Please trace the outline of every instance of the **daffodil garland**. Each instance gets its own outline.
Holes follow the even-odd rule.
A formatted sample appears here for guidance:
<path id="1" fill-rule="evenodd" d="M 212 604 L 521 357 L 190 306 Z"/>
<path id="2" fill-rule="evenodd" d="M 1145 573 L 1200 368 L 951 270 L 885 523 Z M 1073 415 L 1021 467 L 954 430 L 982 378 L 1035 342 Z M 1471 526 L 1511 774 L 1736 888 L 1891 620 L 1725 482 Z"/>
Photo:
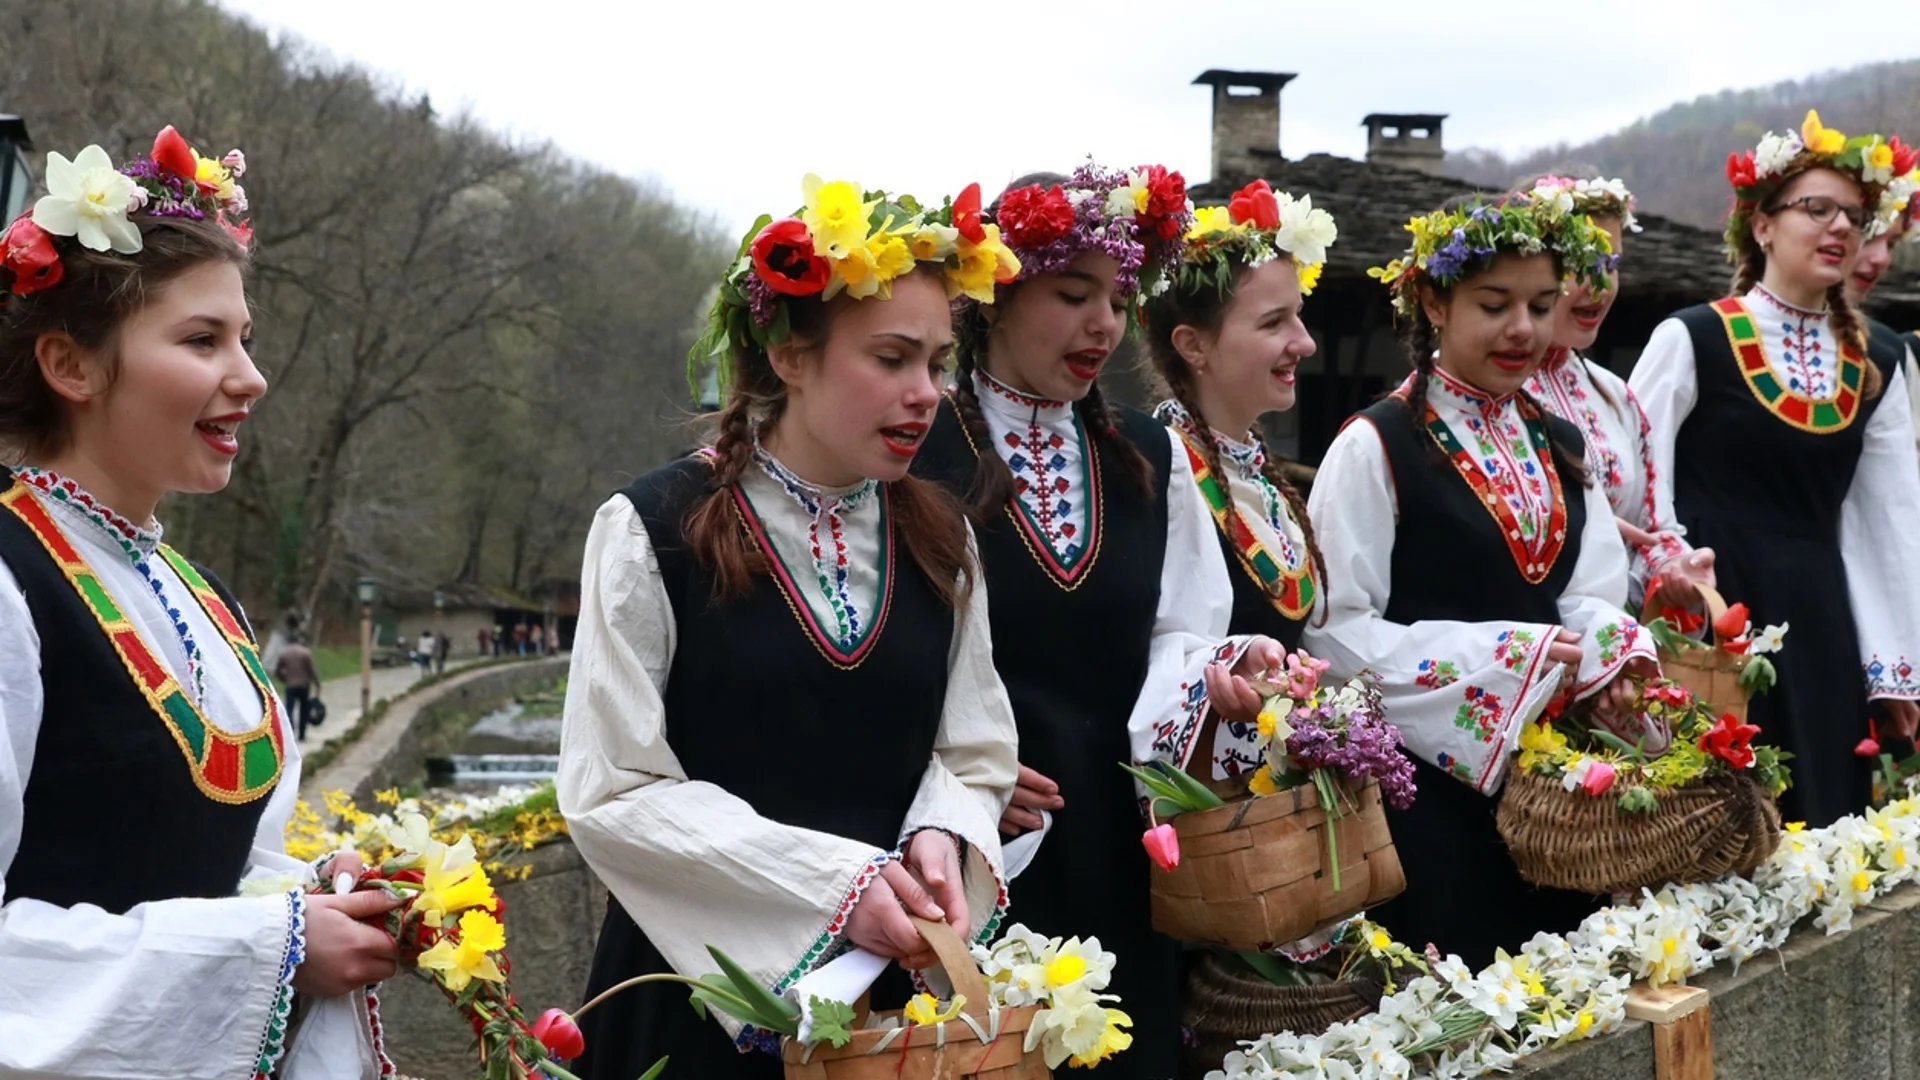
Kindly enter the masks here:
<path id="1" fill-rule="evenodd" d="M 1177 277 L 1177 288 L 1190 295 L 1211 288 L 1224 298 L 1231 294 L 1236 267 L 1255 269 L 1284 254 L 1297 265 L 1301 293 L 1309 296 L 1322 274 L 1327 248 L 1337 239 L 1337 228 L 1330 213 L 1312 206 L 1311 197 L 1273 191 L 1265 180 L 1257 180 L 1235 193 L 1225 207 L 1199 207 L 1194 210 L 1194 224 L 1185 234 L 1186 245 Z"/>
<path id="2" fill-rule="evenodd" d="M 1404 229 L 1414 237 L 1408 252 L 1384 266 L 1367 271 L 1390 289 L 1395 310 L 1403 317 L 1411 317 L 1418 307 L 1420 285 L 1446 289 L 1490 264 L 1497 255 L 1507 253 L 1529 255 L 1550 252 L 1559 258 L 1563 284 L 1574 279 L 1598 291 L 1607 287 L 1607 277 L 1619 260 L 1606 233 L 1594 226 L 1588 217 L 1563 209 L 1560 199 L 1535 198 L 1531 193 L 1516 193 L 1492 202 L 1477 199 L 1450 210 L 1439 210 L 1410 219 Z"/>
<path id="3" fill-rule="evenodd" d="M 1750 879 L 1731 876 L 1713 883 L 1644 891 L 1638 901 L 1596 911 L 1569 935 L 1539 933 L 1514 956 L 1499 953 L 1495 963 L 1476 974 L 1452 955 L 1383 1000 L 1375 1013 L 1311 1036 L 1284 1032 L 1265 1036 L 1230 1054 L 1207 1080 L 1305 1080 L 1338 1075 L 1370 1080 L 1427 1075 L 1453 1080 L 1509 1070 L 1521 1057 L 1614 1030 L 1623 1022 L 1629 980 L 1642 979 L 1654 987 L 1679 982 L 1726 962 L 1733 965 L 1783 946 L 1795 926 L 1808 917 L 1829 936 L 1848 931 L 1855 911 L 1920 874 L 1920 796 L 1910 795 L 1887 806 L 1813 831 L 1791 823 L 1781 847 Z M 1370 939 L 1367 946 L 1387 949 L 1392 943 Z"/>
<path id="4" fill-rule="evenodd" d="M 729 368 L 722 354 L 728 348 L 767 348 L 791 336 L 790 298 L 890 298 L 892 281 L 922 262 L 939 266 L 950 299 L 963 295 L 982 303 L 992 303 L 995 284 L 1012 281 L 1020 272 L 1020 261 L 1001 239 L 999 227 L 982 219 L 979 184 L 972 184 L 936 209 L 923 208 L 911 195 L 866 191 L 847 181 L 827 181 L 808 173 L 802 184 L 804 204 L 794 215 L 777 220 L 763 213 L 746 233 L 722 280 L 704 330 L 689 352 L 689 381 L 695 386 L 712 369 L 724 390 Z"/>
<path id="5" fill-rule="evenodd" d="M 361 810 L 344 791 L 323 792 L 326 819 L 303 800 L 298 801 L 284 837 L 288 855 L 312 863 L 340 850 L 358 851 L 369 865 L 380 865 L 403 849 L 403 845 L 423 842 L 400 824 L 416 816 L 425 823 L 430 839 L 449 845 L 466 836 L 485 870 L 503 882 L 525 880 L 532 872 L 532 864 L 509 865 L 505 860 L 569 835 L 566 822 L 559 814 L 553 784 L 505 785 L 491 796 L 437 800 L 401 796 L 396 789 L 375 792 L 375 801 L 391 809 L 376 814 Z"/>
<path id="6" fill-rule="evenodd" d="M 1799 130 L 1779 134 L 1769 131 L 1752 151 L 1730 153 L 1725 172 L 1735 195 L 1735 205 L 1728 218 L 1724 235 L 1729 261 L 1738 259 L 1741 238 L 1747 234 L 1752 214 L 1761 209 L 1794 178 L 1813 168 L 1834 169 L 1859 182 L 1874 216 L 1862 233 L 1869 240 L 1889 230 L 1906 208 L 1920 181 L 1920 153 L 1901 144 L 1897 137 L 1885 139 L 1876 134 L 1849 137 L 1823 125 L 1816 110 L 1809 110 Z"/>

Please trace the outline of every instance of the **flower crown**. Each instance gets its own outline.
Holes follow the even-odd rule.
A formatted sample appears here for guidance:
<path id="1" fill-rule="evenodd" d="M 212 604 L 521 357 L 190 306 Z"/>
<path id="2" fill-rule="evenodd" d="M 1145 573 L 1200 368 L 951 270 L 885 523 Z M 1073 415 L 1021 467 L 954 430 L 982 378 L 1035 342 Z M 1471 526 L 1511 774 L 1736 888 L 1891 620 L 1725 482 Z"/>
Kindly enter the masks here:
<path id="1" fill-rule="evenodd" d="M 1407 252 L 1384 267 L 1371 268 L 1367 273 L 1390 288 L 1394 307 L 1401 316 L 1412 316 L 1418 307 L 1418 286 L 1423 283 L 1443 288 L 1451 286 L 1504 251 L 1528 255 L 1551 251 L 1559 257 L 1563 268 L 1562 281 L 1577 280 L 1597 290 L 1607 287 L 1607 276 L 1619 262 L 1607 234 L 1584 215 L 1566 211 L 1559 200 L 1534 197 L 1531 193 L 1514 193 L 1491 203 L 1478 199 L 1451 210 L 1441 210 L 1410 219 L 1405 228 L 1415 238 Z"/>
<path id="2" fill-rule="evenodd" d="M 47 194 L 10 224 L 0 242 L 0 264 L 11 277 L 6 292 L 22 297 L 57 284 L 65 274 L 58 247 L 68 238 L 87 250 L 132 255 L 143 250 L 143 238 L 132 216 L 214 218 L 243 247 L 251 243 L 251 227 L 236 218 L 247 210 L 246 194 L 236 181 L 245 171 L 244 154 L 235 149 L 218 161 L 199 156 L 170 124 L 157 135 L 150 157 L 138 159 L 116 170 L 102 147 L 90 144 L 71 160 L 54 151 L 48 154 L 46 169 Z"/>
<path id="3" fill-rule="evenodd" d="M 1005 192 L 991 215 L 1021 259 L 1022 268 L 1016 280 L 1059 273 L 1086 251 L 1101 251 L 1119 263 L 1114 286 L 1137 315 L 1140 297 L 1163 293 L 1180 267 L 1183 236 L 1194 220 L 1182 175 L 1155 164 L 1124 172 L 1088 162 L 1077 168 L 1064 185 L 1032 184 Z"/>
<path id="4" fill-rule="evenodd" d="M 1326 210 L 1313 208 L 1310 196 L 1296 197 L 1284 192 L 1275 193 L 1263 178 L 1236 191 L 1226 207 L 1198 207 L 1194 212 L 1194 223 L 1184 236 L 1185 246 L 1178 274 L 1178 289 L 1192 294 L 1211 286 L 1223 296 L 1230 292 L 1235 264 L 1254 269 L 1285 254 L 1298 266 L 1301 293 L 1310 294 L 1320 278 L 1328 246 L 1338 237 L 1334 220 Z"/>
<path id="5" fill-rule="evenodd" d="M 1753 151 L 1729 154 L 1725 172 L 1735 194 L 1735 205 L 1728 219 L 1725 240 L 1730 259 L 1738 257 L 1739 238 L 1746 233 L 1751 216 L 1798 175 L 1817 167 L 1832 168 L 1859 182 L 1869 204 L 1874 207 L 1874 217 L 1862 234 L 1868 241 L 1886 232 L 1905 209 L 1920 180 L 1914 169 L 1920 162 L 1920 151 L 1901 145 L 1897 137 L 1884 140 L 1879 135 L 1848 136 L 1822 125 L 1816 111 L 1810 109 L 1799 131 L 1780 135 L 1768 131 Z"/>
<path id="6" fill-rule="evenodd" d="M 1580 179 L 1549 175 L 1538 178 L 1530 193 L 1534 198 L 1556 202 L 1562 211 L 1594 217 L 1618 217 L 1626 231 L 1637 233 L 1643 231 L 1633 212 L 1636 200 L 1622 180 L 1601 178 Z"/>
<path id="7" fill-rule="evenodd" d="M 763 214 L 748 231 L 723 278 L 702 335 L 690 351 L 690 376 L 697 377 L 724 346 L 765 348 L 785 341 L 791 334 L 786 298 L 817 296 L 828 300 L 844 292 L 855 299 L 890 298 L 892 281 L 922 262 L 940 263 L 949 299 L 964 295 L 986 304 L 992 302 L 995 284 L 1013 281 L 1022 264 L 1000 237 L 999 228 L 982 220 L 980 186 L 974 183 L 936 210 L 925 210 L 911 195 L 866 191 L 847 181 L 826 182 L 809 173 L 803 182 L 804 205 L 795 215 L 777 220 Z"/>

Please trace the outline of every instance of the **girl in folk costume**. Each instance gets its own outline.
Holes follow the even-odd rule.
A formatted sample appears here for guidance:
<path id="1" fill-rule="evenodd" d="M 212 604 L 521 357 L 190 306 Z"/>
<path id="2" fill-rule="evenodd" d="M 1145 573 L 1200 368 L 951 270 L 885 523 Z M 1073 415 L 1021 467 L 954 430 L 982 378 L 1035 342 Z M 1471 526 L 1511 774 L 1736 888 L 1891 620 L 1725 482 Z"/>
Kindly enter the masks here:
<path id="1" fill-rule="evenodd" d="M 951 208 L 925 215 L 910 201 L 808 176 L 798 216 L 758 223 L 727 272 L 693 361 L 725 351 L 728 394 L 713 447 L 648 474 L 601 506 L 587 540 L 580 616 L 564 722 L 557 793 L 575 841 L 612 896 L 588 987 L 593 994 L 638 973 L 712 971 L 705 944 L 718 945 L 776 994 L 852 945 L 922 969 L 933 957 L 906 914 L 950 921 L 963 936 L 983 939 L 999 925 L 1005 901 L 996 826 L 1016 780 L 1015 725 L 992 661 L 985 594 L 965 517 L 945 491 L 906 474 L 931 421 L 952 343 L 949 291 L 963 286 L 990 298 L 994 269 L 1013 260 L 996 241 L 953 225 Z M 624 993 L 588 1017 L 580 1076 L 631 1079 L 664 1054 L 687 1077 L 779 1077 L 778 1058 L 734 1051 L 777 1048 L 777 1037 L 716 1015 L 726 1029 L 692 1019 L 684 991 L 651 984 Z"/>
<path id="2" fill-rule="evenodd" d="M 1695 584 L 1714 585 L 1712 550 L 1692 550 L 1673 521 L 1661 516 L 1656 506 L 1649 422 L 1625 380 L 1586 357 L 1618 293 L 1618 266 L 1607 271 L 1602 289 L 1575 281 L 1556 307 L 1553 345 L 1525 388 L 1545 408 L 1576 426 L 1584 439 L 1588 474 L 1605 491 L 1628 551 L 1629 602 L 1639 605 L 1651 580 L 1661 582 L 1654 601 L 1663 606 L 1699 606 Z M 1606 234 L 1615 255 L 1622 255 L 1625 233 L 1641 231 L 1633 216 L 1633 197 L 1621 181 L 1545 176 L 1531 186 L 1532 198 L 1553 201 L 1562 211 L 1584 215 Z"/>
<path id="3" fill-rule="evenodd" d="M 1191 475 L 1213 519 L 1224 572 L 1201 583 L 1207 592 L 1189 599 L 1206 610 L 1232 612 L 1221 633 L 1266 635 L 1293 650 L 1319 597 L 1326 573 L 1304 502 L 1264 444 L 1256 426 L 1259 416 L 1294 406 L 1296 367 L 1317 348 L 1301 319 L 1303 299 L 1313 288 L 1337 231 L 1331 215 L 1257 180 L 1233 195 L 1227 206 L 1199 208 L 1173 287 L 1146 302 L 1147 343 L 1155 370 L 1171 396 L 1155 410 L 1177 435 Z M 1135 754 L 1143 759 L 1155 756 L 1155 742 L 1191 755 L 1198 741 L 1189 726 L 1198 721 L 1180 670 L 1167 665 L 1153 669 L 1134 712 Z M 1251 726 L 1234 725 L 1216 735 L 1211 775 L 1224 778 L 1258 766 L 1261 759 Z M 1186 758 L 1169 758 L 1185 768 Z"/>
<path id="4" fill-rule="evenodd" d="M 1752 721 L 1795 758 L 1782 813 L 1820 826 L 1865 806 L 1870 792 L 1870 759 L 1854 755 L 1872 699 L 1885 713 L 1889 733 L 1909 737 L 1920 714 L 1920 677 L 1911 665 L 1920 661 L 1920 538 L 1910 526 L 1920 515 L 1920 481 L 1904 376 L 1891 350 L 1869 350 L 1863 323 L 1846 294 L 1846 281 L 1862 244 L 1887 228 L 1881 197 L 1895 178 L 1895 148 L 1872 135 L 1849 140 L 1810 112 L 1800 132 L 1766 136 L 1753 153 L 1729 155 L 1728 171 L 1737 198 L 1725 235 L 1735 266 L 1734 296 L 1680 312 L 1657 327 L 1630 380 L 1652 423 L 1660 499 L 1695 540 L 1713 544 L 1724 589 L 1750 606 L 1755 624 L 1794 624 L 1796 644 L 1780 653 L 1778 686 L 1752 701 Z"/>
<path id="5" fill-rule="evenodd" d="M 1888 151 L 1895 174 L 1882 196 L 1878 216 L 1889 224 L 1881 234 L 1864 242 L 1848 278 L 1846 299 L 1858 309 L 1893 264 L 1895 247 L 1911 237 L 1912 208 L 1910 202 L 1916 186 L 1920 186 L 1920 171 L 1900 172 L 1900 166 L 1916 160 L 1916 151 L 1901 144 L 1896 135 L 1888 139 Z M 1920 407 L 1920 366 L 1916 365 L 1914 350 L 1920 343 L 1920 331 L 1901 332 L 1875 318 L 1867 318 L 1870 353 L 1877 352 L 1889 358 L 1897 357 L 1905 375 L 1910 410 Z"/>
<path id="6" fill-rule="evenodd" d="M 1327 619 L 1307 627 L 1304 644 L 1342 679 L 1367 668 L 1378 675 L 1389 713 L 1415 762 L 1420 796 L 1410 810 L 1391 815 L 1408 891 L 1374 914 L 1398 936 L 1460 954 L 1473 966 L 1490 961 L 1496 948 L 1514 949 L 1538 930 L 1569 930 L 1593 907 L 1588 896 L 1534 888 L 1522 881 L 1495 828 L 1495 800 L 1524 727 L 1560 700 L 1592 698 L 1597 715 L 1636 738 L 1632 675 L 1656 672 L 1652 641 L 1625 611 L 1624 552 L 1604 488 L 1587 477 L 1581 433 L 1547 411 L 1524 388 L 1551 344 L 1554 312 L 1567 279 L 1601 289 L 1614 260 L 1606 234 L 1552 201 L 1520 194 L 1413 218 L 1413 249 L 1376 274 L 1391 288 L 1397 313 L 1409 322 L 1413 373 L 1397 391 L 1360 413 L 1334 440 L 1316 477 L 1310 507 L 1327 567 Z"/>
<path id="7" fill-rule="evenodd" d="M 383 930 L 364 924 L 394 906 L 379 893 L 306 895 L 314 869 L 283 854 L 282 836 L 298 795 L 298 752 L 239 607 L 212 576 L 162 543 L 154 508 L 168 492 L 210 493 L 226 486 L 239 445 L 236 430 L 267 386 L 246 352 L 252 327 L 243 286 L 249 244 L 238 150 L 219 162 L 201 158 L 169 126 L 146 158 L 116 170 L 101 147 L 47 157 L 47 194 L 6 229 L 0 276 L 0 454 L 13 467 L 0 470 L 0 1034 L 0 1074 L 51 1077 L 378 1076 L 382 1069 L 367 987 L 395 972 L 395 945 Z"/>
<path id="8" fill-rule="evenodd" d="M 1125 960 L 1112 984 L 1139 1022 L 1130 1054 L 1107 1066 L 1122 1076 L 1166 1078 L 1178 1070 L 1177 946 L 1150 930 L 1147 857 L 1138 840 L 1140 812 L 1133 783 L 1117 764 L 1133 758 L 1127 724 L 1151 667 L 1183 670 L 1196 714 L 1216 697 L 1237 721 L 1251 722 L 1259 703 L 1242 676 L 1279 662 L 1274 641 L 1223 641 L 1229 598 L 1197 602 L 1225 571 L 1211 522 L 1176 436 L 1146 414 L 1108 405 L 1095 380 L 1143 297 L 1166 286 L 1179 264 L 1182 236 L 1191 223 L 1182 177 L 1155 165 L 1124 173 L 1088 163 L 1071 175 L 1020 183 L 999 198 L 989 223 L 969 219 L 969 226 L 1003 238 L 1020 258 L 1019 278 L 999 289 L 996 304 L 969 307 L 960 317 L 956 385 L 943 402 L 916 470 L 965 495 L 973 510 L 994 605 L 994 660 L 1009 692 L 1020 731 L 1021 778 L 1002 830 L 1042 830 L 1044 814 L 1054 814 L 1038 853 L 1012 889 L 1012 916 L 1029 925 L 1079 925 Z"/>

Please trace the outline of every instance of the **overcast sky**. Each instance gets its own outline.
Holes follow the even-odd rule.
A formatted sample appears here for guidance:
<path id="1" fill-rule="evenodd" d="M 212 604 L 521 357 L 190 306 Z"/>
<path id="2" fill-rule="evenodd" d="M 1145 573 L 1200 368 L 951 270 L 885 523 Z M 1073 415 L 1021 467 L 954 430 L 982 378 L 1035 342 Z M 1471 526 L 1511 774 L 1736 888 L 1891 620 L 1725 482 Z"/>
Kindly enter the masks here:
<path id="1" fill-rule="evenodd" d="M 937 199 L 976 179 L 989 191 L 1033 168 L 1066 169 L 1089 153 L 1111 165 L 1161 161 L 1199 182 L 1209 171 L 1209 90 L 1188 84 L 1206 68 L 1298 73 L 1282 95 L 1281 149 L 1292 158 L 1318 151 L 1364 156 L 1360 118 L 1371 112 L 1446 112 L 1445 144 L 1517 151 L 1604 134 L 1672 103 L 1725 88 L 1753 86 L 1916 53 L 1902 33 L 1862 33 L 1795 0 L 1611 0 L 1605 3 L 1457 4 L 1416 0 L 1100 0 L 965 0 L 961 2 L 796 0 L 220 0 L 231 10 L 367 68 L 412 94 L 427 92 L 442 112 L 465 108 L 513 136 L 552 143 L 622 174 L 655 180 L 681 201 L 712 210 L 735 232 L 761 211 L 786 212 L 799 202 L 799 178 L 807 171 Z M 1740 41 L 1732 26 L 1746 25 L 1763 45 Z"/>

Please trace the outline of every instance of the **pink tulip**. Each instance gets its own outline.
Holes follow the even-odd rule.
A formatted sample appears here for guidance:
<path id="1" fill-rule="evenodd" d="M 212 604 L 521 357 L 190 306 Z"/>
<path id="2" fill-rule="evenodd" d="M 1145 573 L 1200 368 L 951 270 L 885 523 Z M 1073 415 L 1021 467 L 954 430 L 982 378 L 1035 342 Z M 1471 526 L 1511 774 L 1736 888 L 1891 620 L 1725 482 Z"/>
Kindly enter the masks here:
<path id="1" fill-rule="evenodd" d="M 583 1054 L 585 1049 L 584 1037 L 573 1018 L 562 1009 L 555 1008 L 544 1011 L 531 1027 L 531 1032 L 556 1060 L 570 1060 Z"/>
<path id="2" fill-rule="evenodd" d="M 1146 831 L 1142 837 L 1142 842 L 1151 859 L 1161 870 L 1170 871 L 1180 863 L 1180 853 L 1178 837 L 1173 827 L 1169 824 L 1161 824 Z"/>
<path id="3" fill-rule="evenodd" d="M 1875 758 L 1881 753 L 1881 746 L 1877 739 L 1868 736 L 1857 744 L 1853 751 L 1856 756 L 1864 758 Z"/>
<path id="4" fill-rule="evenodd" d="M 1582 788 L 1588 795 L 1597 797 L 1608 791 L 1614 784 L 1616 777 L 1616 770 L 1610 763 L 1596 760 L 1592 762 L 1581 784 Z"/>

